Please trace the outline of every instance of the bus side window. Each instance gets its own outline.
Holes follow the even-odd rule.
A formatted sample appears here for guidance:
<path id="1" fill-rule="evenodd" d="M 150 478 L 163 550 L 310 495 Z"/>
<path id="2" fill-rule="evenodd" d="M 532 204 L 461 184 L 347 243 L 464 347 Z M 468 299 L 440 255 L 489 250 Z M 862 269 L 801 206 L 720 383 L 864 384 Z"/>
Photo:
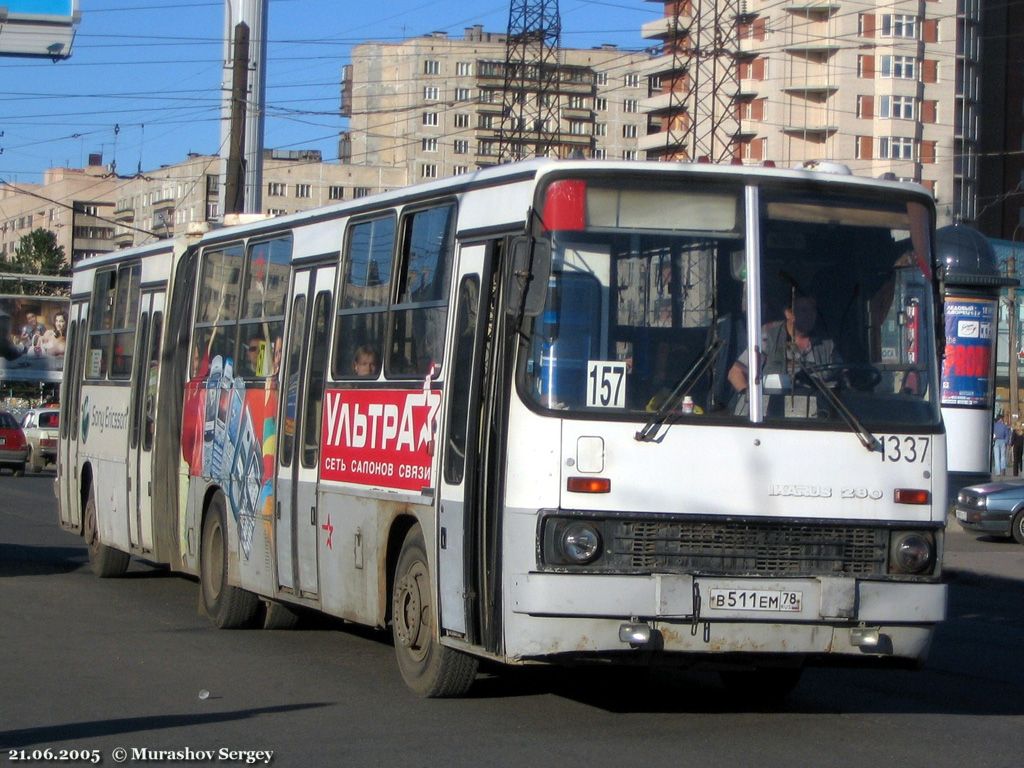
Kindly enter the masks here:
<path id="1" fill-rule="evenodd" d="M 327 362 L 329 353 L 330 293 L 322 290 L 315 298 L 313 310 L 311 355 L 303 427 L 303 444 L 302 465 L 307 468 L 317 467 L 319 457 L 320 432 Z"/>
<path id="2" fill-rule="evenodd" d="M 456 328 L 458 333 L 453 358 L 453 368 L 450 378 L 450 400 L 444 474 L 447 482 L 454 485 L 461 483 L 464 475 L 469 427 L 468 419 L 469 415 L 474 352 L 479 306 L 479 280 L 474 274 L 463 278 L 459 291 Z"/>

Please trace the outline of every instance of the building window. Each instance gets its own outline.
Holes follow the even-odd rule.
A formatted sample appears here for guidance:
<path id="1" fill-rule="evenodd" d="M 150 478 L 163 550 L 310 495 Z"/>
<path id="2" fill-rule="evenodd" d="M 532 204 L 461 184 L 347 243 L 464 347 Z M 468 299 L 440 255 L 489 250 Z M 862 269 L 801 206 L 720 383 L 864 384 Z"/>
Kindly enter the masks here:
<path id="1" fill-rule="evenodd" d="M 574 94 L 568 97 L 567 108 L 581 110 L 587 108 L 587 97 L 579 94 Z"/>
<path id="2" fill-rule="evenodd" d="M 274 217 L 279 216 L 283 216 L 287 214 L 287 211 L 284 209 L 272 208 L 268 208 L 266 213 L 270 216 Z"/>
<path id="3" fill-rule="evenodd" d="M 607 155 L 606 150 L 602 148 L 597 148 L 592 151 L 592 159 L 606 159 Z"/>
<path id="4" fill-rule="evenodd" d="M 456 139 L 454 142 L 454 154 L 464 154 L 468 153 L 469 149 L 469 141 L 464 139 Z"/>
<path id="5" fill-rule="evenodd" d="M 311 184 L 295 184 L 295 196 L 298 198 L 311 198 Z"/>
<path id="6" fill-rule="evenodd" d="M 425 179 L 432 179 L 437 177 L 437 168 L 436 164 L 422 164 L 420 176 Z"/>
<path id="7" fill-rule="evenodd" d="M 438 126 L 439 122 L 438 117 L 438 113 L 434 112 L 424 112 L 422 118 L 422 124 L 425 126 Z"/>
<path id="8" fill-rule="evenodd" d="M 353 198 L 360 198 L 368 196 L 371 194 L 371 189 L 366 187 L 355 187 L 353 190 Z"/>
<path id="9" fill-rule="evenodd" d="M 596 72 L 594 75 L 594 81 L 596 85 L 601 86 L 607 85 L 608 81 L 608 77 L 606 72 Z"/>
<path id="10" fill-rule="evenodd" d="M 594 135 L 599 137 L 603 137 L 607 135 L 607 123 L 595 123 L 594 128 Z"/>
<path id="11" fill-rule="evenodd" d="M 639 74 L 633 73 L 627 73 L 624 77 L 624 83 L 625 87 L 630 88 L 636 88 L 640 87 L 640 78 Z"/>
<path id="12" fill-rule="evenodd" d="M 903 160 L 912 160 L 914 153 L 914 143 L 912 138 L 906 137 L 879 137 L 879 154 L 881 158 Z"/>
<path id="13" fill-rule="evenodd" d="M 569 133 L 573 135 L 588 135 L 588 130 L 589 122 L 578 120 L 568 120 Z"/>
<path id="14" fill-rule="evenodd" d="M 603 97 L 595 97 L 595 109 L 598 111 L 606 111 L 608 108 L 608 102 L 607 98 Z"/>
<path id="15" fill-rule="evenodd" d="M 625 112 L 630 113 L 634 113 L 638 112 L 638 100 L 634 99 L 626 99 L 623 103 L 623 107 Z"/>
<path id="16" fill-rule="evenodd" d="M 638 154 L 636 150 L 625 150 L 623 153 L 623 159 L 628 161 L 637 160 L 638 158 Z"/>
<path id="17" fill-rule="evenodd" d="M 880 117 L 884 118 L 914 120 L 915 115 L 915 98 L 908 96 L 880 96 Z"/>
<path id="18" fill-rule="evenodd" d="M 273 197 L 286 196 L 286 184 L 277 182 L 269 182 L 267 186 L 267 191 L 268 197 Z"/>
<path id="19" fill-rule="evenodd" d="M 468 128 L 470 123 L 470 117 L 468 113 L 456 113 L 454 117 L 454 124 L 455 128 Z"/>
<path id="20" fill-rule="evenodd" d="M 424 75 L 439 75 L 440 65 L 439 60 L 424 60 Z"/>
<path id="21" fill-rule="evenodd" d="M 424 88 L 423 97 L 425 101 L 437 101 L 439 96 L 439 88 L 436 86 L 425 86 Z"/>
<path id="22" fill-rule="evenodd" d="M 329 200 L 335 201 L 344 199 L 344 188 L 341 186 L 330 186 L 328 192 Z"/>
<path id="23" fill-rule="evenodd" d="M 495 147 L 496 142 L 488 141 L 480 141 L 478 144 L 477 153 L 482 156 L 492 156 L 496 154 L 494 147 Z"/>
<path id="24" fill-rule="evenodd" d="M 431 138 L 423 138 L 421 142 L 421 148 L 423 152 L 428 152 L 432 153 L 437 152 L 438 146 L 438 140 L 435 136 Z"/>
<path id="25" fill-rule="evenodd" d="M 916 60 L 912 56 L 892 55 L 883 55 L 881 58 L 881 73 L 883 78 L 903 79 L 907 79 L 911 80 L 916 79 Z"/>
<path id="26" fill-rule="evenodd" d="M 478 127 L 482 129 L 492 129 L 494 122 L 494 115 L 478 115 Z"/>
<path id="27" fill-rule="evenodd" d="M 467 88 L 457 88 L 455 92 L 455 101 L 470 101 L 472 98 L 472 93 L 471 89 Z"/>
<path id="28" fill-rule="evenodd" d="M 637 136 L 637 126 L 634 124 L 627 124 L 622 126 L 622 134 L 623 138 L 631 139 L 635 139 Z"/>
<path id="29" fill-rule="evenodd" d="M 882 37 L 892 37 L 917 39 L 917 17 L 912 15 L 898 14 L 882 14 L 882 26 L 881 33 Z"/>
<path id="30" fill-rule="evenodd" d="M 472 75 L 472 62 L 457 62 L 456 67 L 456 74 L 463 77 Z"/>
<path id="31" fill-rule="evenodd" d="M 454 165 L 453 168 L 453 175 L 459 175 L 464 174 L 468 172 L 468 166 L 464 165 Z"/>

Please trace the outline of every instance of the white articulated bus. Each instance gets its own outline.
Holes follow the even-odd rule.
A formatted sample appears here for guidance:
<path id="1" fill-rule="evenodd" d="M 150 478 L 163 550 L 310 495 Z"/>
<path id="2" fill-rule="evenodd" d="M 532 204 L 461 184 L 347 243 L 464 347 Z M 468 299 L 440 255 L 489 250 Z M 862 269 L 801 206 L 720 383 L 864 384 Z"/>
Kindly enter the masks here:
<path id="1" fill-rule="evenodd" d="M 427 696 L 458 695 L 469 689 L 481 657 L 509 663 L 606 661 L 722 664 L 725 680 L 746 679 L 781 692 L 796 683 L 802 664 L 833 659 L 921 661 L 946 610 L 941 568 L 945 513 L 945 448 L 938 396 L 932 199 L 921 187 L 836 174 L 687 164 L 531 160 L 297 214 L 84 260 L 75 267 L 58 484 L 62 525 L 87 537 L 93 570 L 103 577 L 122 573 L 132 554 L 199 576 L 202 604 L 217 626 L 284 625 L 299 605 L 393 632 L 398 664 L 409 687 Z"/>

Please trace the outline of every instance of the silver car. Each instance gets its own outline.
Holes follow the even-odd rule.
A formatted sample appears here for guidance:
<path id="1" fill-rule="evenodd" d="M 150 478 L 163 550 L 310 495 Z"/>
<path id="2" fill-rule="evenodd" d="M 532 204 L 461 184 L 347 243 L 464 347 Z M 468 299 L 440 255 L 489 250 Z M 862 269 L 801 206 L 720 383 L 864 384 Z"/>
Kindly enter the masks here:
<path id="1" fill-rule="evenodd" d="M 956 519 L 965 530 L 975 533 L 1003 536 L 1012 536 L 1019 544 L 1024 544 L 1024 480 L 1013 480 L 984 483 L 964 488 L 958 493 L 955 508 Z"/>
<path id="2" fill-rule="evenodd" d="M 29 450 L 28 463 L 32 471 L 39 472 L 49 463 L 56 463 L 59 432 L 59 410 L 54 408 L 41 408 L 28 411 L 24 416 L 21 424 Z"/>

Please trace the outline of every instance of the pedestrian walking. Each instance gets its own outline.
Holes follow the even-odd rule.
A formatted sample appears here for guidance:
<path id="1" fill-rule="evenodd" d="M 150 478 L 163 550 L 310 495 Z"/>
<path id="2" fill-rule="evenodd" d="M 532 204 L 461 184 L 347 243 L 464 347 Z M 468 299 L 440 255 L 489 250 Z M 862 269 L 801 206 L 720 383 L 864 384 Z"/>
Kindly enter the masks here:
<path id="1" fill-rule="evenodd" d="M 1010 441 L 1012 432 L 1004 415 L 1000 415 L 996 420 L 993 429 L 993 457 L 992 474 L 997 476 L 1006 474 L 1006 454 Z"/>

